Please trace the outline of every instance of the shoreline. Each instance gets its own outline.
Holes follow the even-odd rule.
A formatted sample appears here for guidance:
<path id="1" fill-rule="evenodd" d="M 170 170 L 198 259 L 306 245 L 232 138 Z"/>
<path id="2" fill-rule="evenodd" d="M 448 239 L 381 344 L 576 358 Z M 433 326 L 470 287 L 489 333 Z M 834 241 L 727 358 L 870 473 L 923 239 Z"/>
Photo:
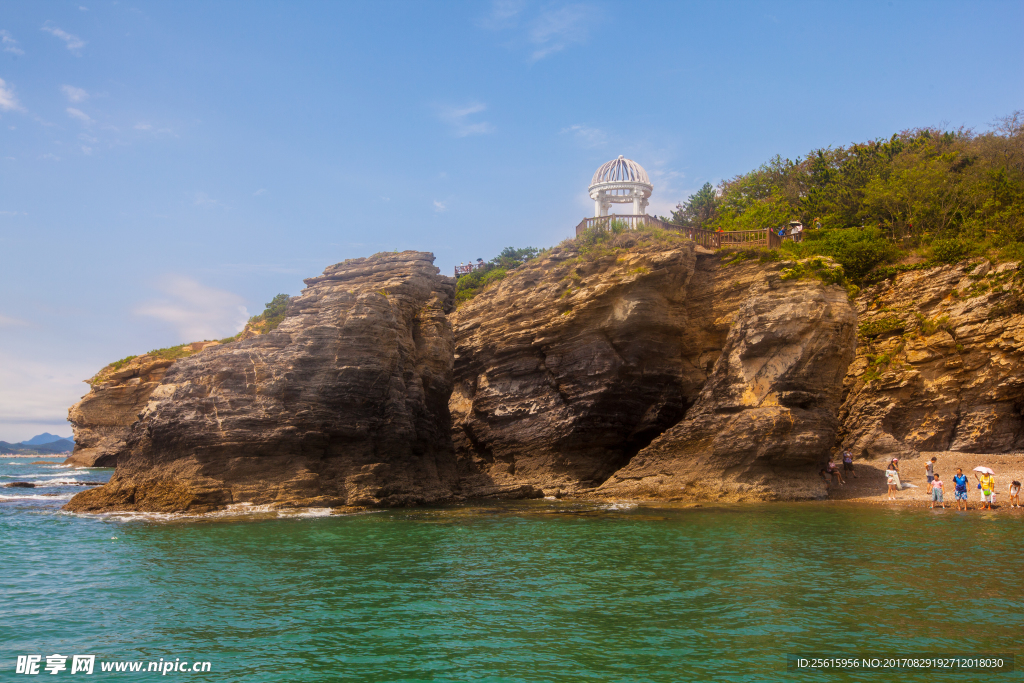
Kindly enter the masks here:
<path id="1" fill-rule="evenodd" d="M 889 500 L 884 472 L 889 459 L 854 460 L 854 477 L 845 472 L 846 485 L 832 484 L 823 498 L 750 498 L 727 496 L 716 498 L 641 499 L 602 497 L 584 494 L 578 497 L 567 495 L 559 499 L 546 497 L 547 502 L 579 503 L 597 505 L 623 505 L 680 509 L 725 507 L 738 508 L 746 506 L 790 503 L 858 506 L 931 509 L 930 491 L 926 488 L 925 465 L 933 457 L 938 458 L 935 467 L 945 485 L 944 502 L 947 509 L 955 510 L 952 476 L 958 466 L 969 476 L 968 495 L 968 511 L 978 511 L 983 507 L 972 467 L 985 465 L 995 469 L 996 493 L 993 513 L 1024 514 L 1024 507 L 1010 507 L 1008 489 L 1011 480 L 1024 481 L 1024 453 L 981 454 L 950 451 L 917 452 L 899 459 L 902 487 L 895 500 Z M 432 508 L 450 506 L 499 504 L 510 499 L 492 498 L 466 498 L 404 508 L 368 508 L 360 506 L 341 506 L 329 509 L 332 516 L 373 511 Z M 90 515 L 126 513 L 166 515 L 187 518 L 228 511 L 224 510 L 204 513 L 114 510 L 80 513 Z M 2 459 L 34 457 L 30 455 L 1 455 Z M 286 512 L 295 508 L 289 506 L 275 509 Z M 62 461 L 56 459 L 48 462 L 59 465 Z"/>

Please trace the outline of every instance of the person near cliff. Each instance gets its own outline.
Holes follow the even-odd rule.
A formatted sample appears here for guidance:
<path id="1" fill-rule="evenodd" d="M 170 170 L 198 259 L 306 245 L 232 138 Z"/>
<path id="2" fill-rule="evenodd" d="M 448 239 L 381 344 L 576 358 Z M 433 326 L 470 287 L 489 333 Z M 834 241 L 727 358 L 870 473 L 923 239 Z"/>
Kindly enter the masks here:
<path id="1" fill-rule="evenodd" d="M 840 485 L 845 485 L 845 480 L 844 480 L 840 471 L 834 460 L 834 457 L 830 457 L 827 466 L 828 470 L 832 476 L 833 480 L 838 480 Z"/>
<path id="2" fill-rule="evenodd" d="M 1011 507 L 1021 508 L 1020 501 L 1021 482 L 1015 480 L 1011 482 L 1009 489 L 1009 502 Z"/>
<path id="3" fill-rule="evenodd" d="M 898 478 L 898 472 L 894 463 L 890 462 L 886 471 L 886 475 L 888 488 L 888 500 L 895 500 L 895 495 L 897 488 L 899 479 Z"/>
<path id="4" fill-rule="evenodd" d="M 931 460 L 926 463 L 925 470 L 926 475 L 927 483 L 930 486 L 934 479 L 934 466 L 937 461 L 937 457 L 932 457 Z"/>
<path id="5" fill-rule="evenodd" d="M 969 480 L 967 476 L 963 474 L 962 468 L 957 468 L 956 474 L 953 478 L 955 488 L 954 493 L 956 509 L 960 511 L 962 503 L 964 512 L 968 509 L 968 492 L 967 487 Z"/>
<path id="6" fill-rule="evenodd" d="M 843 470 L 851 473 L 854 478 L 857 478 L 853 465 L 853 457 L 852 453 L 849 449 L 845 449 L 842 454 Z"/>
<path id="7" fill-rule="evenodd" d="M 893 470 L 895 470 L 895 482 L 896 490 L 902 490 L 902 485 L 899 472 L 899 462 L 898 458 L 894 458 L 890 461 L 890 465 Z"/>
<path id="8" fill-rule="evenodd" d="M 984 509 L 991 510 L 993 502 L 995 487 L 995 482 L 994 477 L 986 472 L 979 477 L 975 475 L 979 482 L 979 486 L 981 489 L 982 501 L 985 505 Z"/>
<path id="9" fill-rule="evenodd" d="M 937 473 L 932 476 L 930 483 L 931 489 L 931 509 L 934 509 L 936 501 L 945 509 L 943 498 L 944 488 L 943 483 L 939 475 Z"/>

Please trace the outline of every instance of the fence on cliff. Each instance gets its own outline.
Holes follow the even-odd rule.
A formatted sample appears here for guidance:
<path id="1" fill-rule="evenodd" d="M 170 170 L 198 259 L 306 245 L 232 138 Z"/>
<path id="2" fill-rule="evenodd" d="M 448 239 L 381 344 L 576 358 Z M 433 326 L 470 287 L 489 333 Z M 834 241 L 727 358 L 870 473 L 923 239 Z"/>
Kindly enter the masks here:
<path id="1" fill-rule="evenodd" d="M 774 230 L 770 228 L 740 231 L 711 231 L 668 223 L 650 215 L 609 215 L 600 217 L 584 218 L 576 227 L 575 236 L 581 235 L 584 231 L 592 229 L 610 231 L 613 227 L 613 222 L 627 230 L 636 230 L 642 227 L 655 227 L 680 233 L 700 246 L 712 250 L 737 247 L 758 247 L 779 248 L 783 241 L 793 240 L 793 235 L 787 234 L 781 236 Z"/>

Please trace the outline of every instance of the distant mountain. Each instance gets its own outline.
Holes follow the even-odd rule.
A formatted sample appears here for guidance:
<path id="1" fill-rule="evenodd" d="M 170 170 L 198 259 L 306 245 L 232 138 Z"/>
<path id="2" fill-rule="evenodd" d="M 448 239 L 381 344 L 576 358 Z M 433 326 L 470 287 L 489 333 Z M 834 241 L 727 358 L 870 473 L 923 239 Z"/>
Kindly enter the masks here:
<path id="1" fill-rule="evenodd" d="M 64 440 L 73 440 L 73 437 L 62 437 L 52 434 L 44 432 L 42 434 L 35 436 L 28 440 L 20 442 L 21 445 L 28 446 L 38 446 Z"/>
<path id="2" fill-rule="evenodd" d="M 75 445 L 73 439 L 63 438 L 56 441 L 34 446 L 39 452 L 61 453 L 72 451 Z"/>
<path id="3" fill-rule="evenodd" d="M 74 440 L 58 438 L 58 440 L 38 445 L 27 445 L 24 443 L 11 443 L 0 440 L 0 454 L 39 455 L 49 455 L 68 452 L 72 451 L 74 447 Z"/>

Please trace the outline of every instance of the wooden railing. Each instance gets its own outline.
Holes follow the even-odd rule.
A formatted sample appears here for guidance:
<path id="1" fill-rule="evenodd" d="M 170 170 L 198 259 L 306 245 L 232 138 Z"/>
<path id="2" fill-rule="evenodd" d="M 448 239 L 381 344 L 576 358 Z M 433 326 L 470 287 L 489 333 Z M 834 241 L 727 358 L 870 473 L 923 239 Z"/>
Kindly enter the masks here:
<path id="1" fill-rule="evenodd" d="M 792 240 L 792 235 L 779 236 L 777 231 L 769 228 L 756 230 L 736 231 L 711 231 L 672 224 L 648 215 L 610 215 L 583 219 L 577 226 L 575 233 L 577 237 L 587 230 L 593 229 L 608 231 L 620 226 L 625 230 L 636 230 L 642 227 L 655 227 L 680 233 L 700 246 L 713 250 L 724 248 L 747 247 L 765 247 L 774 249 L 780 247 L 783 241 Z"/>

